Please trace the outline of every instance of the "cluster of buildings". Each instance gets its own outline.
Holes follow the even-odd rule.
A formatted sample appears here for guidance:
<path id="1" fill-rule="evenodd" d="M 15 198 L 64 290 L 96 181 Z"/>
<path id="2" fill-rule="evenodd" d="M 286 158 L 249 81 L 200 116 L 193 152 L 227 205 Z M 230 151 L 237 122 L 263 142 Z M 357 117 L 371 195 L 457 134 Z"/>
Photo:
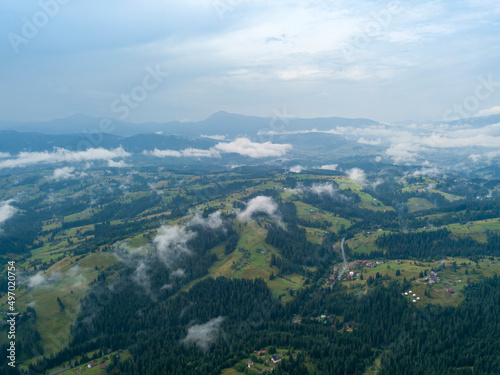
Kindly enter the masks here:
<path id="1" fill-rule="evenodd" d="M 353 280 L 357 278 L 361 277 L 361 270 L 365 267 L 370 268 L 374 268 L 379 265 L 384 264 L 384 261 L 380 260 L 377 261 L 359 260 L 351 263 L 347 265 L 347 269 L 346 278 L 348 280 Z M 337 265 L 333 265 L 333 273 L 331 274 L 325 284 L 329 284 L 334 282 L 339 274 L 339 268 Z"/>
<path id="2" fill-rule="evenodd" d="M 413 298 L 412 302 L 414 303 L 418 303 L 416 302 L 420 301 L 420 297 L 417 296 L 415 292 L 414 294 L 410 289 L 408 292 L 404 292 L 404 295 L 407 296 L 411 297 Z"/>
<path id="3" fill-rule="evenodd" d="M 282 359 L 281 358 L 277 353 L 274 353 L 270 358 L 265 360 L 266 365 L 267 364 L 270 364 L 272 362 L 274 364 L 280 363 Z M 255 364 L 253 360 L 251 359 L 249 359 L 247 363 L 247 367 L 250 368 L 252 368 Z M 259 356 L 267 354 L 266 353 L 265 349 L 260 351 L 254 351 L 255 354 Z"/>
<path id="4" fill-rule="evenodd" d="M 431 285 L 436 283 L 440 283 L 441 281 L 441 279 L 438 274 L 434 271 L 430 271 L 429 278 L 429 284 Z"/>

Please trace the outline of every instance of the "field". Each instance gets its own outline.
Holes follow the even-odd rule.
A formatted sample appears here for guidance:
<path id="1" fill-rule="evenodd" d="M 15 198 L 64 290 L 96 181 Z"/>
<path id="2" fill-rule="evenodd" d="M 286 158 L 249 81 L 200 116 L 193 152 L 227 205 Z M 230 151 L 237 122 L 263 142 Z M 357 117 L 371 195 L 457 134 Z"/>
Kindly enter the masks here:
<path id="1" fill-rule="evenodd" d="M 377 231 L 373 232 L 365 232 L 357 234 L 353 238 L 348 240 L 347 243 L 349 246 L 350 250 L 354 252 L 368 254 L 374 251 L 380 251 L 382 250 L 375 245 L 375 240 L 380 236 L 384 234 L 389 234 L 389 231 Z"/>
<path id="2" fill-rule="evenodd" d="M 75 375 L 79 370 L 78 374 L 91 375 L 106 375 L 106 369 L 101 369 L 99 365 L 104 364 L 108 367 L 113 363 L 113 359 L 118 355 L 119 357 L 118 361 L 122 361 L 132 357 L 128 350 L 119 351 L 112 352 L 103 356 L 99 358 L 88 361 L 79 365 L 74 368 L 69 369 L 65 371 L 59 372 L 58 375 Z M 97 363 L 97 366 L 91 368 L 87 368 L 87 365 L 93 362 Z M 64 369 L 59 367 L 51 369 L 49 373 L 57 371 Z M 93 356 L 94 352 L 91 352 L 86 354 L 90 359 Z M 75 359 L 80 360 L 82 357 L 78 357 Z"/>
<path id="3" fill-rule="evenodd" d="M 358 266 L 354 267 L 354 271 L 362 273 L 363 280 L 357 278 L 352 281 L 345 281 L 346 285 L 365 285 L 368 278 L 371 277 L 375 278 L 377 273 L 381 276 L 389 276 L 395 279 L 403 280 L 405 278 L 412 283 L 411 290 L 421 298 L 420 305 L 424 305 L 429 303 L 440 304 L 446 306 L 450 305 L 457 306 L 464 298 L 462 291 L 468 282 L 477 282 L 486 277 L 492 277 L 496 274 L 500 274 L 500 259 L 491 260 L 487 259 L 480 260 L 478 264 L 471 262 L 469 259 L 448 257 L 446 260 L 433 262 L 422 262 L 403 259 L 398 261 L 394 260 L 390 260 L 371 268 Z M 425 273 L 429 274 L 432 268 L 437 271 L 442 281 L 430 287 L 426 279 Z M 445 290 L 451 287 L 456 293 L 450 293 Z M 429 296 L 424 296 L 426 290 Z M 400 275 L 396 276 L 398 270 Z M 376 260 L 371 260 L 372 264 Z M 343 266 L 339 264 L 339 269 Z M 456 268 L 453 266 L 456 262 Z"/>
<path id="4" fill-rule="evenodd" d="M 350 220 L 345 219 L 335 215 L 332 213 L 321 210 L 311 205 L 304 203 L 300 201 L 294 201 L 294 203 L 297 208 L 297 216 L 301 219 L 309 220 L 313 222 L 321 222 L 325 220 L 330 221 L 333 225 L 329 228 L 329 230 L 337 233 L 341 228 L 347 229 L 352 225 Z"/>
<path id="5" fill-rule="evenodd" d="M 424 210 L 430 209 L 435 207 L 432 203 L 427 200 L 423 198 L 410 198 L 407 203 L 408 211 L 409 212 L 411 213 L 419 211 Z"/>
<path id="6" fill-rule="evenodd" d="M 286 360 L 290 358 L 290 354 L 286 349 L 280 348 L 276 348 L 276 351 L 272 353 L 268 350 L 272 347 L 268 347 L 262 348 L 255 348 L 257 352 L 265 349 L 265 354 L 259 355 L 256 353 L 249 354 L 248 356 L 240 361 L 232 368 L 227 368 L 222 371 L 221 375 L 235 375 L 247 373 L 253 374 L 262 373 L 272 373 L 274 369 L 277 365 L 273 364 L 270 359 L 273 354 L 278 354 L 282 359 Z M 248 369 L 248 363 L 249 359 L 253 361 L 253 365 L 251 366 L 251 370 Z M 238 368 L 244 369 L 245 372 L 240 372 L 235 369 Z M 266 360 L 269 360 L 269 363 L 266 363 Z"/>
<path id="7" fill-rule="evenodd" d="M 70 339 L 70 327 L 78 315 L 80 299 L 84 297 L 88 289 L 88 285 L 96 278 L 99 272 L 96 267 L 100 270 L 104 269 L 116 263 L 116 258 L 110 254 L 97 253 L 89 255 L 77 262 L 68 257 L 56 263 L 47 270 L 39 273 L 33 281 L 33 285 L 17 288 L 16 309 L 21 312 L 26 311 L 27 306 L 35 307 L 37 314 L 36 326 L 42 337 L 42 344 L 48 354 L 55 353 L 68 344 Z M 0 310 L 7 310 L 7 295 L 0 299 Z M 66 308 L 62 310 L 57 302 L 58 297 Z"/>
<path id="8" fill-rule="evenodd" d="M 222 277 L 264 280 L 273 296 L 285 304 L 293 299 L 296 293 L 313 281 L 300 274 L 299 267 L 279 268 L 271 265 L 271 259 L 281 257 L 280 251 L 265 242 L 268 225 L 273 224 L 272 214 L 255 216 L 250 221 L 240 221 L 234 213 L 244 209 L 250 195 L 272 190 L 279 208 L 279 196 L 283 202 L 294 202 L 301 228 L 305 228 L 307 240 L 320 245 L 325 238 L 346 236 L 349 249 L 372 263 L 382 262 L 374 267 L 352 266 L 354 275 L 359 271 L 363 276 L 341 282 L 361 294 L 368 290 L 366 283 L 369 278 L 396 279 L 410 281 L 412 292 L 421 297 L 418 306 L 433 304 L 456 307 L 464 298 L 463 290 L 469 282 L 475 282 L 500 273 L 500 259 L 481 258 L 477 264 L 466 258 L 451 258 L 429 262 L 405 259 L 395 260 L 376 259 L 373 252 L 381 250 L 374 244 L 378 237 L 398 228 L 397 220 L 388 219 L 381 213 L 394 208 L 382 203 L 383 196 L 361 184 L 339 175 L 287 174 L 277 172 L 271 177 L 244 178 L 227 173 L 227 182 L 245 183 L 233 189 L 229 186 L 226 195 L 217 188 L 225 183 L 214 176 L 179 175 L 172 173 L 145 173 L 107 175 L 106 171 L 95 172 L 100 183 L 96 184 L 85 181 L 47 182 L 46 178 L 22 189 L 16 188 L 9 191 L 44 198 L 43 190 L 50 192 L 50 202 L 39 205 L 41 231 L 26 254 L 18 257 L 19 281 L 16 293 L 16 309 L 22 313 L 29 306 L 35 308 L 38 318 L 35 323 L 46 355 L 54 354 L 67 346 L 71 339 L 70 328 L 80 312 L 80 302 L 90 290 L 91 284 L 105 273 L 108 281 L 125 267 L 113 253 L 113 246 L 121 243 L 145 256 L 153 252 L 155 232 L 163 225 L 184 227 L 196 211 L 209 209 L 221 211 L 223 220 L 240 236 L 234 251 L 225 254 L 229 238 L 207 251 L 218 256 L 204 277 L 187 282 L 180 291 L 187 291 L 202 279 Z M 364 218 L 356 207 L 351 218 L 349 208 L 342 208 L 342 217 L 301 201 L 301 195 L 283 188 L 289 183 L 288 178 L 311 181 L 335 181 L 344 193 L 349 189 L 360 197 L 358 207 L 374 211 Z M 420 198 L 430 191 L 441 194 L 450 201 L 460 197 L 435 190 L 438 180 L 425 177 L 418 183 L 398 186 L 398 191 L 419 192 L 418 196 L 407 199 L 409 221 L 415 216 L 430 222 L 446 214 L 434 206 L 432 197 Z M 492 232 L 500 233 L 500 218 L 444 225 L 455 237 L 470 238 L 484 244 Z M 107 189 L 111 183 L 115 192 L 102 204 L 94 202 L 95 188 Z M 442 281 L 431 286 L 426 279 L 431 269 L 437 270 Z M 330 282 L 328 274 L 320 266 L 309 271 L 323 270 L 318 279 L 324 284 Z M 379 356 L 365 374 L 376 374 L 380 366 Z M 104 375 L 106 371 L 97 367 L 82 371 L 87 374 Z M 253 370 L 265 371 L 272 368 L 257 362 Z M 0 298 L 0 310 L 7 310 L 7 297 Z M 435 208 L 433 215 L 419 216 L 419 212 Z M 222 371 L 227 375 L 242 373 L 233 368 Z M 144 199 L 134 205 L 134 200 L 152 196 L 151 203 Z M 68 369 L 60 374 L 75 374 L 77 369 Z M 154 182 L 149 184 L 134 178 L 138 176 Z M 251 353 L 239 365 L 246 365 Z M 26 205 L 19 213 L 29 212 Z M 190 249 L 196 257 L 198 249 Z M 338 242 L 334 250 L 340 251 Z M 413 297 L 401 296 L 411 301 Z M 135 213 L 129 215 L 129 207 Z M 445 291 L 451 287 L 455 292 Z M 10 198 L 3 193 L 3 199 Z M 48 187 L 42 184 L 55 184 Z M 0 234 L 5 235 L 2 227 Z"/>

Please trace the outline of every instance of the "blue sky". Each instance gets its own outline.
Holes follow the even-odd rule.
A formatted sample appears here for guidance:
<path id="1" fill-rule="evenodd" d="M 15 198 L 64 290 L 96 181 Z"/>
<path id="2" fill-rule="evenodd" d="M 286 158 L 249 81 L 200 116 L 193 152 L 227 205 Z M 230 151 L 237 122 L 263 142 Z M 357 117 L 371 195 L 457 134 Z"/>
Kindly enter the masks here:
<path id="1" fill-rule="evenodd" d="M 462 105 L 485 79 L 495 83 L 489 92 L 476 101 L 470 101 L 466 116 L 500 112 L 500 6 L 497 1 L 380 1 L 222 0 L 146 1 L 112 0 L 102 1 L 52 0 L 28 1 L 4 0 L 0 6 L 0 120 L 46 120 L 82 113 L 98 117 L 121 118 L 131 122 L 183 120 L 200 120 L 219 110 L 251 115 L 272 116 L 278 111 L 301 117 L 341 116 L 346 117 L 366 117 L 385 122 L 440 120 L 457 105 Z M 133 94 L 141 99 L 126 105 L 122 96 Z M 163 73 L 160 78 L 148 77 L 154 69 Z M 118 111 L 125 104 L 129 111 Z"/>

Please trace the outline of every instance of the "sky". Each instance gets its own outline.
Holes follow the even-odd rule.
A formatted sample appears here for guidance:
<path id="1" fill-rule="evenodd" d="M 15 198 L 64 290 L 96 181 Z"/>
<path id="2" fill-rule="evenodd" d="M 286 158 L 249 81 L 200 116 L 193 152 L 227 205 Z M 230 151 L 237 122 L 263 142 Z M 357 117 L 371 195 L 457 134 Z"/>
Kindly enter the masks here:
<path id="1" fill-rule="evenodd" d="M 146 0 L 142 1 L 118 0 L 45 0 L 33 1 L 3 0 L 0 5 L 0 121 L 50 120 L 80 113 L 96 117 L 107 117 L 132 122 L 165 122 L 173 120 L 201 120 L 220 110 L 248 115 L 271 117 L 278 112 L 297 117 L 362 117 L 384 122 L 443 120 L 458 116 L 463 117 L 500 113 L 500 3 L 494 0 L 454 1 L 383 1 L 353 0 L 349 1 L 257 0 Z"/>

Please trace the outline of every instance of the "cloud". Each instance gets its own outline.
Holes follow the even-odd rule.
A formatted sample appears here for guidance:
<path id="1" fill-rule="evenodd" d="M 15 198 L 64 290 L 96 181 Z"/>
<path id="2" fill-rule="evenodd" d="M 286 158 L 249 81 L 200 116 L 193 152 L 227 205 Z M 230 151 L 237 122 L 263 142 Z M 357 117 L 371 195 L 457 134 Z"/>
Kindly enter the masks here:
<path id="1" fill-rule="evenodd" d="M 327 195 L 332 196 L 336 193 L 336 189 L 334 187 L 332 183 L 314 183 L 309 189 L 309 191 L 315 194 L 319 195 L 323 195 L 323 194 Z"/>
<path id="2" fill-rule="evenodd" d="M 223 221 L 221 217 L 221 212 L 217 211 L 211 214 L 206 218 L 202 218 L 202 212 L 198 211 L 189 222 L 187 226 L 201 226 L 205 228 L 213 229 L 214 230 L 219 228 L 223 226 Z"/>
<path id="3" fill-rule="evenodd" d="M 237 219 L 244 221 L 250 220 L 254 214 L 263 213 L 276 220 L 281 221 L 277 213 L 278 211 L 278 206 L 271 197 L 263 196 L 257 196 L 249 201 L 245 209 L 237 214 Z"/>
<path id="4" fill-rule="evenodd" d="M 76 177 L 71 173 L 75 170 L 74 169 L 73 167 L 62 167 L 64 168 L 59 168 L 54 170 L 52 177 L 52 179 L 59 180 L 61 180 L 73 178 Z"/>
<path id="5" fill-rule="evenodd" d="M 380 145 L 381 143 L 382 142 L 380 138 L 374 140 L 372 139 L 366 139 L 363 137 L 361 137 L 358 141 L 358 143 L 362 144 L 373 145 Z"/>
<path id="6" fill-rule="evenodd" d="M 143 154 L 145 155 L 149 155 L 162 158 L 167 157 L 195 157 L 199 158 L 204 157 L 210 158 L 211 157 L 220 157 L 220 152 L 212 148 L 208 150 L 197 149 L 193 148 L 188 148 L 184 150 L 179 151 L 175 150 L 159 150 L 155 148 L 153 151 L 144 151 Z"/>
<path id="7" fill-rule="evenodd" d="M 414 171 L 412 175 L 415 176 L 423 176 L 436 177 L 441 176 L 445 173 L 436 167 L 431 167 L 429 168 L 422 168 L 415 171 Z"/>
<path id="8" fill-rule="evenodd" d="M 366 183 L 366 176 L 365 172 L 361 169 L 357 168 L 354 168 L 347 171 L 346 172 L 349 178 L 361 186 L 364 186 Z"/>
<path id="9" fill-rule="evenodd" d="M 46 281 L 42 273 L 43 272 L 38 272 L 38 273 L 28 279 L 28 288 L 32 288 L 36 287 L 45 283 Z"/>
<path id="10" fill-rule="evenodd" d="M 151 292 L 151 284 L 149 276 L 149 272 L 150 268 L 145 262 L 140 261 L 135 270 L 132 277 L 135 282 L 146 290 L 147 294 Z"/>
<path id="11" fill-rule="evenodd" d="M 6 201 L 0 202 L 0 225 L 1 225 L 9 219 L 13 217 L 17 211 L 17 208 L 11 205 L 11 204 L 14 200 L 11 199 Z"/>
<path id="12" fill-rule="evenodd" d="M 60 277 L 59 273 L 55 272 L 51 274 L 47 277 L 43 275 L 42 271 L 40 271 L 33 276 L 29 277 L 27 283 L 28 288 L 34 288 L 43 285 L 56 282 L 60 280 Z"/>
<path id="13" fill-rule="evenodd" d="M 224 317 L 219 316 L 219 317 L 212 319 L 206 323 L 198 325 L 194 325 L 188 328 L 187 336 L 180 341 L 185 345 L 190 346 L 194 345 L 203 352 L 206 353 L 212 344 L 215 342 L 219 335 L 221 326 L 225 319 Z"/>
<path id="14" fill-rule="evenodd" d="M 171 273 L 169 277 L 171 278 L 169 279 L 180 278 L 184 278 L 185 276 L 185 272 L 184 270 L 179 268 Z"/>
<path id="15" fill-rule="evenodd" d="M 73 174 L 75 168 L 71 167 L 61 167 L 63 168 L 59 168 L 55 169 L 51 177 L 50 178 L 58 181 L 61 180 L 80 178 L 87 176 L 87 174 L 82 172 L 77 173 Z"/>
<path id="16" fill-rule="evenodd" d="M 336 171 L 338 167 L 338 164 L 331 164 L 327 165 L 323 165 L 317 168 L 317 169 L 324 170 Z"/>
<path id="17" fill-rule="evenodd" d="M 11 157 L 10 153 L 0 152 L 0 159 L 4 158 L 8 158 Z"/>
<path id="18" fill-rule="evenodd" d="M 500 157 L 500 151 L 490 151 L 492 152 L 488 152 L 481 154 L 472 154 L 468 157 L 475 163 L 479 163 L 477 162 L 484 160 L 488 163 Z"/>
<path id="19" fill-rule="evenodd" d="M 66 272 L 66 276 L 69 277 L 75 277 L 81 273 L 79 272 L 83 272 L 82 271 L 79 265 L 77 264 L 73 266 Z"/>
<path id="20" fill-rule="evenodd" d="M 187 245 L 188 241 L 196 236 L 195 232 L 190 231 L 183 227 L 175 226 L 162 226 L 153 241 L 156 247 L 158 256 L 168 267 L 172 267 L 176 261 L 184 255 L 192 255 Z"/>
<path id="21" fill-rule="evenodd" d="M 500 114 L 500 106 L 493 106 L 492 108 L 480 110 L 474 117 L 478 117 L 494 115 Z"/>
<path id="22" fill-rule="evenodd" d="M 401 143 L 397 144 L 392 144 L 385 152 L 388 157 L 392 159 L 395 164 L 410 164 L 416 161 L 418 157 L 417 152 L 422 150 L 422 147 L 414 145 L 407 143 Z"/>
<path id="23" fill-rule="evenodd" d="M 188 148 L 182 151 L 182 155 L 186 157 L 194 157 L 198 158 L 205 157 L 209 158 L 216 157 L 220 157 L 220 153 L 212 148 L 213 149 L 205 150 L 192 148 Z"/>
<path id="24" fill-rule="evenodd" d="M 199 136 L 202 138 L 206 138 L 216 140 L 222 141 L 225 140 L 226 136 L 224 135 L 203 135 Z"/>
<path id="25" fill-rule="evenodd" d="M 246 138 L 238 138 L 231 143 L 218 143 L 214 148 L 220 151 L 227 153 L 235 153 L 253 158 L 276 157 L 282 156 L 293 147 L 289 144 L 274 144 L 270 142 L 260 143 L 253 142 Z"/>
<path id="26" fill-rule="evenodd" d="M 108 167 L 117 168 L 122 168 L 130 166 L 126 164 L 124 160 L 121 160 L 116 162 L 113 160 L 108 160 Z"/>
<path id="27" fill-rule="evenodd" d="M 0 162 L 0 168 L 20 168 L 32 165 L 43 164 L 66 163 L 103 160 L 111 160 L 117 158 L 121 158 L 130 156 L 130 153 L 126 152 L 122 147 L 120 147 L 113 150 L 109 150 L 102 148 L 88 149 L 84 151 L 72 151 L 62 148 L 56 148 L 51 152 L 46 151 L 40 152 L 22 152 L 18 154 L 16 158 L 4 160 Z"/>
<path id="28" fill-rule="evenodd" d="M 163 150 L 155 149 L 152 151 L 143 151 L 143 155 L 149 155 L 159 157 L 205 157 L 209 158 L 216 157 L 220 157 L 222 153 L 235 153 L 253 158 L 276 157 L 284 155 L 284 154 L 293 147 L 288 144 L 274 144 L 270 142 L 260 143 L 250 141 L 248 138 L 239 138 L 232 142 L 220 142 L 208 150 L 189 148 L 182 150 Z"/>
<path id="29" fill-rule="evenodd" d="M 306 169 L 306 168 L 300 165 L 295 165 L 297 166 L 294 166 L 290 168 L 290 172 L 295 173 L 299 173 Z"/>

